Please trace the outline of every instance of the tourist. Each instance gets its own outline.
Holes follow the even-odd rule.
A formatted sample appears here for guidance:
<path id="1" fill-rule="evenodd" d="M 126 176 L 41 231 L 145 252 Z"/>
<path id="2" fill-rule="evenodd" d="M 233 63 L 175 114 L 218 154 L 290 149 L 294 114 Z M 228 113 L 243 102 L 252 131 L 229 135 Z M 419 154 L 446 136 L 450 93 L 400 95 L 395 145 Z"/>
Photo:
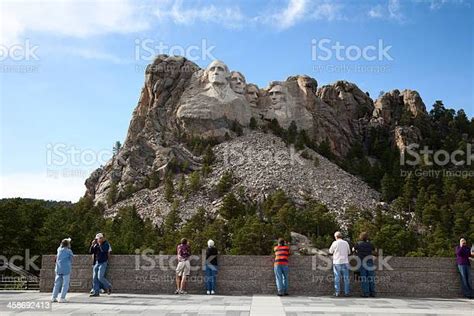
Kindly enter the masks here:
<path id="1" fill-rule="evenodd" d="M 108 265 L 109 253 L 110 246 L 108 242 L 102 233 L 98 233 L 95 238 L 91 243 L 91 248 L 90 246 L 89 252 L 94 255 L 93 278 L 93 288 L 94 292 L 90 294 L 91 297 L 100 296 L 100 289 L 102 285 L 106 292 L 106 293 L 110 295 L 112 291 L 112 287 L 109 281 L 105 277 L 105 273 Z"/>
<path id="2" fill-rule="evenodd" d="M 457 245 L 455 250 L 456 256 L 456 261 L 461 280 L 461 285 L 463 294 L 466 298 L 473 299 L 473 294 L 472 290 L 470 264 L 469 257 L 473 255 L 472 250 L 467 245 L 466 238 L 461 238 L 458 247 Z"/>
<path id="3" fill-rule="evenodd" d="M 55 278 L 51 301 L 54 302 L 61 302 L 59 303 L 67 302 L 66 297 L 69 287 L 70 279 L 70 275 L 72 267 L 72 263 L 73 253 L 71 249 L 71 238 L 67 238 L 62 240 L 60 245 L 57 250 L 56 262 L 55 269 Z M 59 300 L 57 298 L 60 290 L 61 294 Z"/>
<path id="4" fill-rule="evenodd" d="M 335 240 L 330 246 L 329 253 L 333 255 L 333 268 L 334 276 L 335 296 L 338 297 L 340 296 L 340 280 L 342 275 L 344 283 L 344 296 L 350 296 L 349 271 L 349 262 L 350 248 L 349 243 L 342 239 L 343 236 L 341 232 L 338 231 L 334 234 Z"/>
<path id="5" fill-rule="evenodd" d="M 110 242 L 111 241 L 108 241 L 109 247 L 108 256 L 108 260 L 110 260 L 112 250 L 112 246 Z M 103 284 L 101 282 L 100 284 L 100 293 L 106 293 L 106 290 Z M 93 261 L 93 266 L 96 260 L 95 257 L 96 257 L 95 252 L 93 255 L 92 253 Z M 94 293 L 95 292 L 93 286 L 91 290 L 90 289 L 90 294 Z M 107 273 L 107 269 L 105 274 L 106 275 Z"/>
<path id="6" fill-rule="evenodd" d="M 275 257 L 274 262 L 274 270 L 276 282 L 277 290 L 278 291 L 277 295 L 279 296 L 288 295 L 288 276 L 289 272 L 288 263 L 288 259 L 290 254 L 290 250 L 286 243 L 284 239 L 280 238 L 278 240 L 278 245 L 273 248 Z"/>
<path id="7" fill-rule="evenodd" d="M 375 268 L 373 258 L 374 247 L 371 242 L 368 241 L 368 235 L 365 231 L 359 235 L 359 242 L 355 245 L 353 249 L 355 253 L 358 257 L 360 266 L 359 271 L 361 285 L 362 291 L 362 297 L 375 297 Z"/>
<path id="8" fill-rule="evenodd" d="M 216 288 L 216 280 L 218 263 L 217 259 L 218 251 L 215 245 L 213 240 L 208 240 L 207 245 L 208 243 L 208 247 L 206 250 L 206 263 L 205 267 L 206 283 L 207 295 L 214 295 Z"/>
<path id="9" fill-rule="evenodd" d="M 178 262 L 176 270 L 176 288 L 175 294 L 187 294 L 186 289 L 186 279 L 190 274 L 191 268 L 189 259 L 191 254 L 189 243 L 188 245 L 187 239 L 183 238 L 180 243 L 177 247 L 177 258 Z"/>

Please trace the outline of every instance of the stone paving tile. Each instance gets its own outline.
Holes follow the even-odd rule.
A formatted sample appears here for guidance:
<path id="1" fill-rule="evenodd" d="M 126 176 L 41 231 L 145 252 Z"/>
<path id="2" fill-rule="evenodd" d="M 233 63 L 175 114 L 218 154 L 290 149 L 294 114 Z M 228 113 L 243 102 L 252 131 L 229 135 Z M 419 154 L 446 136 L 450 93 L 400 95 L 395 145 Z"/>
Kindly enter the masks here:
<path id="1" fill-rule="evenodd" d="M 365 299 L 356 297 L 348 298 L 290 296 L 281 298 L 273 296 L 225 296 L 189 295 L 183 296 L 165 295 L 113 294 L 109 296 L 105 295 L 98 298 L 90 298 L 84 293 L 73 293 L 67 294 L 70 302 L 65 304 L 54 304 L 52 311 L 25 311 L 13 313 L 5 309 L 6 304 L 10 301 L 44 302 L 50 299 L 50 293 L 26 292 L 0 292 L 0 315 L 31 315 L 35 316 L 46 315 L 72 315 L 76 316 L 103 315 L 128 315 L 179 316 L 183 315 L 196 316 L 245 316 L 270 314 L 278 304 L 281 310 L 289 316 L 329 315 L 378 315 L 382 316 L 399 315 L 465 315 L 474 316 L 474 301 L 461 299 L 435 299 L 387 298 Z M 265 302 L 272 302 L 273 306 L 266 307 Z"/>

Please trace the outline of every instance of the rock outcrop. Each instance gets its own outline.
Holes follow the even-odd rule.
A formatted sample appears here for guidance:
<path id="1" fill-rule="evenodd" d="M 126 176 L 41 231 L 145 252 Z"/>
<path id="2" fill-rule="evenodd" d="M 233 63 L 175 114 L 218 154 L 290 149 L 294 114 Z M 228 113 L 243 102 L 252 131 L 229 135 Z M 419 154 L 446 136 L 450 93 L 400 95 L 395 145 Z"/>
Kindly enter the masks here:
<path id="1" fill-rule="evenodd" d="M 415 117 L 426 111 L 418 92 L 409 90 L 395 91 L 385 94 L 374 103 L 371 98 L 354 84 L 344 81 L 319 87 L 316 80 L 308 76 L 293 76 L 284 81 L 272 81 L 266 89 L 247 82 L 243 74 L 237 71 L 231 71 L 222 61 L 214 61 L 204 70 L 185 58 L 160 55 L 146 68 L 145 81 L 138 103 L 133 113 L 126 139 L 123 145 L 108 163 L 93 172 L 86 182 L 86 195 L 92 197 L 95 202 L 107 205 L 109 214 L 114 214 L 120 206 L 133 204 L 143 216 L 152 216 L 158 208 L 165 213 L 172 207 L 163 197 L 163 185 L 149 190 L 150 177 L 163 176 L 173 163 L 187 166 L 185 171 L 199 170 L 202 165 L 202 157 L 196 157 L 184 144 L 182 140 L 197 137 L 221 143 L 214 148 L 217 159 L 216 165 L 202 189 L 180 205 L 183 216 L 201 206 L 211 210 L 219 204 L 211 190 L 226 170 L 232 170 L 238 181 L 238 185 L 249 198 L 258 200 L 277 189 L 283 189 L 297 202 L 309 196 L 320 201 L 336 212 L 342 212 L 351 205 L 361 208 L 374 208 L 379 198 L 378 194 L 359 179 L 345 172 L 336 165 L 308 148 L 305 152 L 321 162 L 317 165 L 301 157 L 301 152 L 292 152 L 278 137 L 249 129 L 251 123 L 262 126 L 276 120 L 282 128 L 287 128 L 294 122 L 299 130 L 305 130 L 307 135 L 317 144 L 326 141 L 336 157 L 343 158 L 352 146 L 363 142 L 369 127 L 380 126 L 394 130 L 394 143 L 401 149 L 410 139 L 415 139 L 419 133 L 414 127 L 395 128 L 403 113 L 408 112 Z M 109 200 L 112 191 L 122 201 L 118 203 Z"/>

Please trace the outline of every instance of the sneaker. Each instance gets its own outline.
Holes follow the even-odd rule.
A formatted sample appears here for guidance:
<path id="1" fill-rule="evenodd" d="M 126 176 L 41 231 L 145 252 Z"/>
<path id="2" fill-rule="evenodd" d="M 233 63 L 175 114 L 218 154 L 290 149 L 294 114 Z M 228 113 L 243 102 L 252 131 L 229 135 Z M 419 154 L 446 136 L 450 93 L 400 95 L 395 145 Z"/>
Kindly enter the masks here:
<path id="1" fill-rule="evenodd" d="M 57 302 L 59 301 L 55 298 L 52 298 L 51 301 L 52 303 Z"/>
<path id="2" fill-rule="evenodd" d="M 336 297 L 340 297 L 340 294 L 338 293 L 334 293 L 333 296 Z"/>
<path id="3" fill-rule="evenodd" d="M 112 288 L 111 287 L 106 290 L 107 295 L 110 295 L 112 292 Z"/>
<path id="4" fill-rule="evenodd" d="M 353 295 L 349 294 L 344 294 L 344 297 L 351 297 Z"/>
<path id="5" fill-rule="evenodd" d="M 276 294 L 281 297 L 282 296 L 284 295 L 281 293 Z"/>
<path id="6" fill-rule="evenodd" d="M 98 293 L 92 293 L 88 296 L 91 297 L 97 297 L 101 295 Z"/>
<path id="7" fill-rule="evenodd" d="M 215 293 L 215 291 L 213 289 L 211 292 L 211 295 L 214 295 Z"/>
<path id="8" fill-rule="evenodd" d="M 369 296 L 370 295 L 363 294 L 359 296 L 363 298 L 368 298 Z"/>
<path id="9" fill-rule="evenodd" d="M 178 289 L 173 293 L 177 295 L 178 294 L 180 294 L 180 290 Z"/>
<path id="10" fill-rule="evenodd" d="M 100 289 L 100 294 L 105 294 L 106 292 L 106 290 L 104 289 Z"/>
<path id="11" fill-rule="evenodd" d="M 212 293 L 209 291 L 207 291 L 206 294 L 209 295 Z"/>
<path id="12" fill-rule="evenodd" d="M 376 296 L 376 294 L 374 293 L 370 293 L 370 297 L 375 298 Z"/>
<path id="13" fill-rule="evenodd" d="M 180 294 L 185 295 L 187 294 L 187 292 L 183 290 L 182 291 L 181 289 Z"/>
<path id="14" fill-rule="evenodd" d="M 284 293 L 284 296 L 288 296 L 289 294 L 288 293 Z"/>
<path id="15" fill-rule="evenodd" d="M 89 293 L 92 294 L 94 293 L 94 289 L 91 289 Z"/>
<path id="16" fill-rule="evenodd" d="M 66 303 L 69 301 L 65 298 L 61 298 L 57 301 L 60 303 Z"/>

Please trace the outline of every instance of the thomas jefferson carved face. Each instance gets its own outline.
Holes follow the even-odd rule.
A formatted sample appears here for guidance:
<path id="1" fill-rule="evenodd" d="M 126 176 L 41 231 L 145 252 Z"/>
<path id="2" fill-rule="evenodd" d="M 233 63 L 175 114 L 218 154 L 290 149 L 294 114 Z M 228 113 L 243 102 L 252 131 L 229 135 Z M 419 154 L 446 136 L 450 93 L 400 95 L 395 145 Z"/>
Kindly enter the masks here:
<path id="1" fill-rule="evenodd" d="M 282 103 L 285 101 L 285 97 L 283 92 L 283 88 L 280 84 L 276 84 L 278 85 L 275 85 L 270 89 L 269 94 L 271 101 L 272 106 L 274 106 L 274 108 L 280 108 Z"/>
<path id="2" fill-rule="evenodd" d="M 212 84 L 219 84 L 217 85 L 225 84 L 229 75 L 228 67 L 223 63 L 221 61 L 215 60 L 208 66 L 207 71 L 207 75 L 208 81 Z"/>
<path id="3" fill-rule="evenodd" d="M 234 92 L 239 94 L 243 94 L 245 89 L 245 85 L 246 85 L 245 79 L 242 74 L 236 71 L 232 71 L 231 73 L 230 82 L 231 87 Z"/>
<path id="4" fill-rule="evenodd" d="M 253 106 L 257 106 L 259 92 L 258 88 L 254 85 L 252 84 L 248 84 L 246 90 L 246 94 L 245 96 L 247 101 Z"/>

